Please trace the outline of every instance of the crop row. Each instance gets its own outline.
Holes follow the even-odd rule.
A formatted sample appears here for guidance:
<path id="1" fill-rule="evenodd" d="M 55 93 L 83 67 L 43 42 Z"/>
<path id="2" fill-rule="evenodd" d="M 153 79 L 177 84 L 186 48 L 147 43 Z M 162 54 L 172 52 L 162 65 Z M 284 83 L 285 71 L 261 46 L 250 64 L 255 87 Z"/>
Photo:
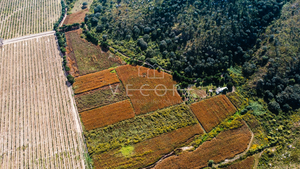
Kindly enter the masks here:
<path id="1" fill-rule="evenodd" d="M 0 3 L 0 38 L 9 39 L 27 35 L 39 33 L 49 31 L 53 29 L 53 25 L 61 15 L 61 0 L 2 0 Z"/>
<path id="2" fill-rule="evenodd" d="M 119 81 L 118 77 L 117 77 L 116 73 L 112 73 L 111 71 L 115 70 L 113 69 L 109 69 L 94 73 L 93 73 L 78 77 L 73 85 L 74 90 L 75 94 L 78 94 L 95 89 L 112 84 L 118 83 Z"/>
<path id="3" fill-rule="evenodd" d="M 231 115 L 237 111 L 235 107 L 234 106 L 225 95 L 220 95 L 215 97 L 214 97 L 198 102 L 194 103 L 191 105 L 191 109 L 194 113 L 206 131 L 208 132 L 210 131 L 224 120 L 230 115 Z"/>
<path id="4" fill-rule="evenodd" d="M 81 113 L 81 118 L 86 130 L 90 130 L 102 127 L 116 123 L 121 121 L 124 120 L 132 118 L 135 116 L 134 112 L 129 100 L 124 100 L 126 101 L 123 101 L 112 104 L 98 108 L 86 111 Z"/>
<path id="5" fill-rule="evenodd" d="M 0 168 L 84 168 L 83 157 L 83 140 L 80 132 L 78 120 L 76 121 L 70 92 L 65 84 L 66 80 L 61 65 L 62 60 L 57 49 L 55 37 L 52 35 L 5 45 L 0 50 L 0 146 L 0 155 L 2 160 L 0 162 Z"/>

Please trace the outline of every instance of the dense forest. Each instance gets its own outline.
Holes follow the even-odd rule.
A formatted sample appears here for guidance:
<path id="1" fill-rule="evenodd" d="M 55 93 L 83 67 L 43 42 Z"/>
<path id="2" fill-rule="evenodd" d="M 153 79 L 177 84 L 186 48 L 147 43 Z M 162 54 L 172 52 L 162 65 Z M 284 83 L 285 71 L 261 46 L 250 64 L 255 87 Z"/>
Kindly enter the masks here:
<path id="1" fill-rule="evenodd" d="M 261 1 L 255 0 L 248 1 L 236 0 L 204 0 L 206 1 L 194 0 L 134 1 L 128 0 L 115 2 L 103 0 L 95 1 L 92 5 L 93 14 L 88 15 L 85 20 L 91 32 L 100 39 L 104 40 L 108 39 L 109 44 L 121 52 L 129 56 L 134 60 L 146 61 L 152 64 L 157 64 L 166 69 L 176 72 L 177 76 L 180 80 L 190 78 L 205 82 L 213 82 L 217 84 L 228 82 L 226 71 L 231 66 L 241 65 L 245 68 L 244 75 L 249 76 L 256 70 L 256 65 L 249 62 L 254 53 L 253 46 L 258 45 L 262 41 L 258 38 L 262 34 L 270 23 L 278 18 L 281 9 L 285 2 L 281 0 L 272 1 L 270 0 Z"/>

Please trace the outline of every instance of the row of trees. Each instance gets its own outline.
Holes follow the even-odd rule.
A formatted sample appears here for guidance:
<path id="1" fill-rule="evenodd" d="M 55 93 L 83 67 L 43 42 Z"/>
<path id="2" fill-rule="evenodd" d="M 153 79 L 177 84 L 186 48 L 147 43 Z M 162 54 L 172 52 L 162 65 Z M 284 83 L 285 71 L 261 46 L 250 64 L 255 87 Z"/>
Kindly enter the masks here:
<path id="1" fill-rule="evenodd" d="M 59 19 L 54 25 L 54 30 L 57 31 L 58 31 L 59 24 L 61 23 L 65 15 L 65 10 L 66 6 L 64 0 L 61 0 L 62 12 L 62 13 Z"/>

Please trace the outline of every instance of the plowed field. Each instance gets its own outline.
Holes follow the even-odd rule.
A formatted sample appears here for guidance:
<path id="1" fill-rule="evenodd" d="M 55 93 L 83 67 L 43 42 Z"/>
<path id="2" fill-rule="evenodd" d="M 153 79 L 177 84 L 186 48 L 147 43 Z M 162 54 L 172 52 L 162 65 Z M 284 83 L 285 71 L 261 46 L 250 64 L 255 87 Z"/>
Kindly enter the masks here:
<path id="1" fill-rule="evenodd" d="M 215 97 L 214 97 L 198 102 L 194 103 L 191 105 L 191 109 L 194 113 L 206 131 L 209 132 L 228 116 L 233 114 L 236 112 L 236 108 L 234 106 L 225 95 L 220 95 Z"/>
<path id="2" fill-rule="evenodd" d="M 105 106 L 87 111 L 81 113 L 81 118 L 86 130 L 90 130 L 102 127 L 109 125 L 128 119 L 133 118 L 135 114 L 129 100 L 124 100 L 126 101 L 123 101 Z"/>
<path id="3" fill-rule="evenodd" d="M 75 83 L 73 85 L 75 95 L 81 93 L 95 89 L 112 84 L 118 83 L 119 81 L 118 77 L 117 77 L 116 73 L 112 73 L 111 71 L 115 70 L 113 69 L 108 69 L 106 70 L 94 73 L 89 74 L 87 75 L 81 76 L 75 79 Z"/>
<path id="4" fill-rule="evenodd" d="M 181 103 L 182 101 L 174 86 L 177 84 L 173 80 L 171 75 L 163 72 L 158 72 L 157 70 L 149 69 L 144 67 L 127 65 L 125 66 L 121 66 L 116 69 L 118 75 L 120 79 L 123 83 L 127 93 L 130 98 L 133 105 L 135 111 L 137 115 L 146 113 Z"/>
<path id="5" fill-rule="evenodd" d="M 76 23 L 80 23 L 84 22 L 84 19 L 87 12 L 88 14 L 88 10 L 87 8 L 83 10 L 69 15 L 67 16 L 64 22 L 65 25 L 70 25 Z"/>
<path id="6" fill-rule="evenodd" d="M 237 129 L 225 131 L 221 132 L 217 137 L 210 141 L 205 142 L 201 145 L 195 150 L 191 152 L 184 152 L 177 156 L 172 156 L 158 163 L 155 167 L 155 169 L 171 169 L 194 168 L 202 168 L 207 166 L 209 160 L 214 160 L 215 164 L 221 162 L 227 159 L 233 158 L 236 155 L 245 151 L 246 150 L 251 138 L 251 133 L 245 124 L 243 126 Z"/>
<path id="7" fill-rule="evenodd" d="M 256 157 L 253 156 L 249 157 L 246 159 L 242 161 L 240 161 L 229 166 L 224 168 L 225 169 L 253 169 L 255 160 L 255 158 Z"/>

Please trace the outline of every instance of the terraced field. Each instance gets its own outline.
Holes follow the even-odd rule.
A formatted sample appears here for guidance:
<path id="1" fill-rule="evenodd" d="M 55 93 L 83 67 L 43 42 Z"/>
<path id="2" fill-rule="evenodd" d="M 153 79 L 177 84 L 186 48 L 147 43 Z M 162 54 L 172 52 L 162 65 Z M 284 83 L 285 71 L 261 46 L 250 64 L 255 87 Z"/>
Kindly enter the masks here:
<path id="1" fill-rule="evenodd" d="M 19 37 L 26 35 L 39 33 L 49 31 L 53 29 L 53 25 L 61 15 L 61 0 L 0 0 L 0 38 L 9 39 Z"/>
<path id="2" fill-rule="evenodd" d="M 85 168 L 83 157 L 84 149 L 84 145 L 82 136 L 80 132 L 81 128 L 78 118 L 79 118 L 75 111 L 74 102 L 71 96 L 71 88 L 66 87 L 66 78 L 62 69 L 62 59 L 59 53 L 56 41 L 54 35 L 50 35 L 17 42 L 5 45 L 0 49 L 0 150 L 0 168 L 67 168 Z M 0 1 L 5 4 L 9 4 L 8 1 Z"/>

